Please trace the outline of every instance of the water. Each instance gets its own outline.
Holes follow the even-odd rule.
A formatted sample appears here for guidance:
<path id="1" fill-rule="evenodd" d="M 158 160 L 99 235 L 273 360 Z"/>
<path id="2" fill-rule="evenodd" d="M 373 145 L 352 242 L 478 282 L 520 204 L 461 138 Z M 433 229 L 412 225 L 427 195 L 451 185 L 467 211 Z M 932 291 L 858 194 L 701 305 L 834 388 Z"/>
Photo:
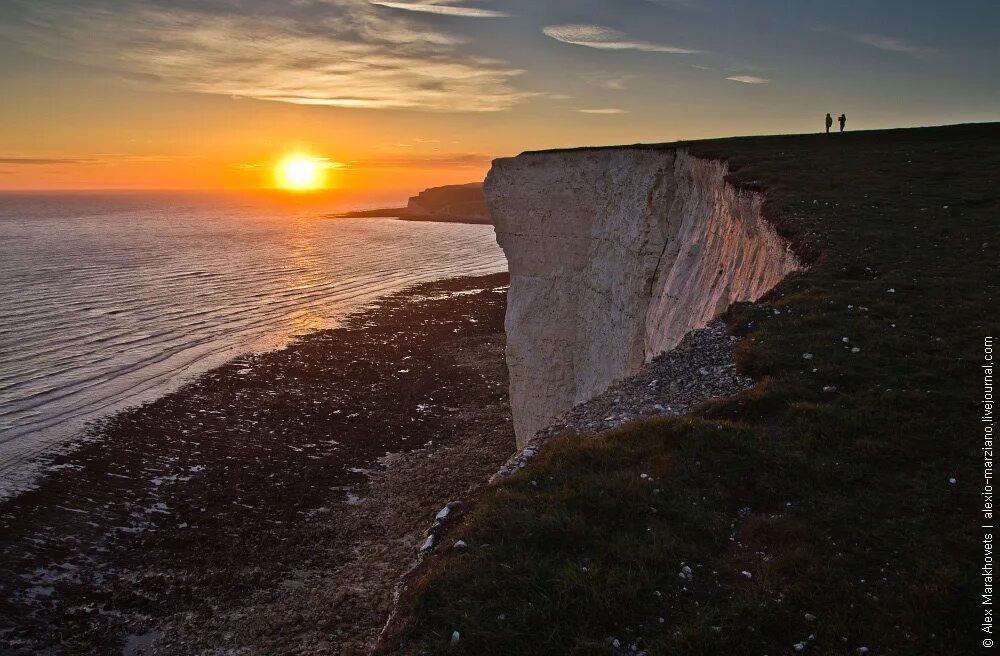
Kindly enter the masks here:
<path id="1" fill-rule="evenodd" d="M 262 197 L 148 194 L 4 194 L 0 196 L 0 497 L 26 485 L 31 473 L 31 458 L 80 432 L 86 421 L 163 394 L 195 375 L 247 351 L 279 347 L 295 335 L 335 325 L 336 319 L 410 283 L 462 275 L 502 272 L 507 266 L 490 226 L 396 221 L 391 219 L 326 220 L 319 202 L 294 204 Z M 356 199 L 326 202 L 325 211 L 380 205 Z"/>

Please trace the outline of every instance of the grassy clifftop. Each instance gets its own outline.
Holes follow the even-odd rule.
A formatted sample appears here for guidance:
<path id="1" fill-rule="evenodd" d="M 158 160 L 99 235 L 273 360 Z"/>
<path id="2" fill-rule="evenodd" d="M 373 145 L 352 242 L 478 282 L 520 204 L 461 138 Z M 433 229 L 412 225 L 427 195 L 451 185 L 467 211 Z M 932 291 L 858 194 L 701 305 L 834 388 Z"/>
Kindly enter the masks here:
<path id="1" fill-rule="evenodd" d="M 528 469 L 487 493 L 458 532 L 469 548 L 442 555 L 417 587 L 411 623 L 402 636 L 404 653 L 527 654 L 790 654 L 960 654 L 981 650 L 980 614 L 981 369 L 984 335 L 996 335 L 997 251 L 1000 241 L 1000 124 L 678 143 L 700 156 L 728 158 L 735 182 L 767 190 L 769 212 L 805 254 L 815 258 L 810 269 L 792 276 L 762 302 L 732 309 L 730 325 L 748 337 L 737 350 L 740 367 L 760 382 L 745 394 L 712 402 L 687 417 L 635 423 L 592 439 L 557 438 Z M 461 633 L 457 647 L 448 647 L 453 631 Z"/>

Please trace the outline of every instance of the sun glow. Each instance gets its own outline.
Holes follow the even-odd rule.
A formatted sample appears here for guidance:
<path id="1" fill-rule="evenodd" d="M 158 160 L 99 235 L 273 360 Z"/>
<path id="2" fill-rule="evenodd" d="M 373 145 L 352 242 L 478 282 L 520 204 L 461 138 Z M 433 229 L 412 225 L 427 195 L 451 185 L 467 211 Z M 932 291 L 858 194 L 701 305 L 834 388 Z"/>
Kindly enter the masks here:
<path id="1" fill-rule="evenodd" d="M 279 187 L 293 191 L 307 191 L 325 188 L 325 161 L 303 155 L 291 155 L 277 164 L 276 171 L 277 183 Z"/>

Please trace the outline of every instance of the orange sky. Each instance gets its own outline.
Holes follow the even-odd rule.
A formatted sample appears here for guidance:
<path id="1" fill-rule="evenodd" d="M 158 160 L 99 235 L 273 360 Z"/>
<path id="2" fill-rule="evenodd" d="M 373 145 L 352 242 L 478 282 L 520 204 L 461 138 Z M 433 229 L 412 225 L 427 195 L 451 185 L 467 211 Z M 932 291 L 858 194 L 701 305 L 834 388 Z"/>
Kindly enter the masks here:
<path id="1" fill-rule="evenodd" d="M 828 3 L 742 2 L 723 0 L 592 0 L 570 3 L 548 0 L 332 0 L 299 3 L 155 0 L 4 0 L 0 8 L 0 189 L 241 189 L 273 186 L 275 163 L 297 151 L 338 163 L 328 177 L 335 187 L 350 190 L 418 190 L 433 185 L 482 180 L 493 158 L 532 149 L 821 130 L 825 112 L 847 112 L 849 130 L 999 120 L 1000 92 L 993 65 L 999 53 L 990 17 L 1000 18 L 995 2 L 973 0 L 977 11 L 955 12 L 942 3 L 843 1 L 833 13 Z"/>

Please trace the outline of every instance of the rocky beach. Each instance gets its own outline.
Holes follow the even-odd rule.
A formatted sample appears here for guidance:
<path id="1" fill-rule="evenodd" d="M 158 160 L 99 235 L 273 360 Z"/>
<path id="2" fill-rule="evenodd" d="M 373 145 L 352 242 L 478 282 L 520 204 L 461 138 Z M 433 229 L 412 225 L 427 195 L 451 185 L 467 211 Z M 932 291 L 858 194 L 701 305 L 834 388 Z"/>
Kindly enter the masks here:
<path id="1" fill-rule="evenodd" d="M 245 356 L 212 371 L 159 400 L 121 412 L 91 427 L 90 434 L 46 463 L 48 472 L 36 488 L 0 504 L 0 654 L 361 654 L 375 639 L 390 609 L 396 581 L 411 566 L 437 512 L 447 504 L 470 498 L 514 451 L 503 351 L 507 274 L 419 284 L 346 318 L 337 328 L 308 334 L 283 350 Z"/>

